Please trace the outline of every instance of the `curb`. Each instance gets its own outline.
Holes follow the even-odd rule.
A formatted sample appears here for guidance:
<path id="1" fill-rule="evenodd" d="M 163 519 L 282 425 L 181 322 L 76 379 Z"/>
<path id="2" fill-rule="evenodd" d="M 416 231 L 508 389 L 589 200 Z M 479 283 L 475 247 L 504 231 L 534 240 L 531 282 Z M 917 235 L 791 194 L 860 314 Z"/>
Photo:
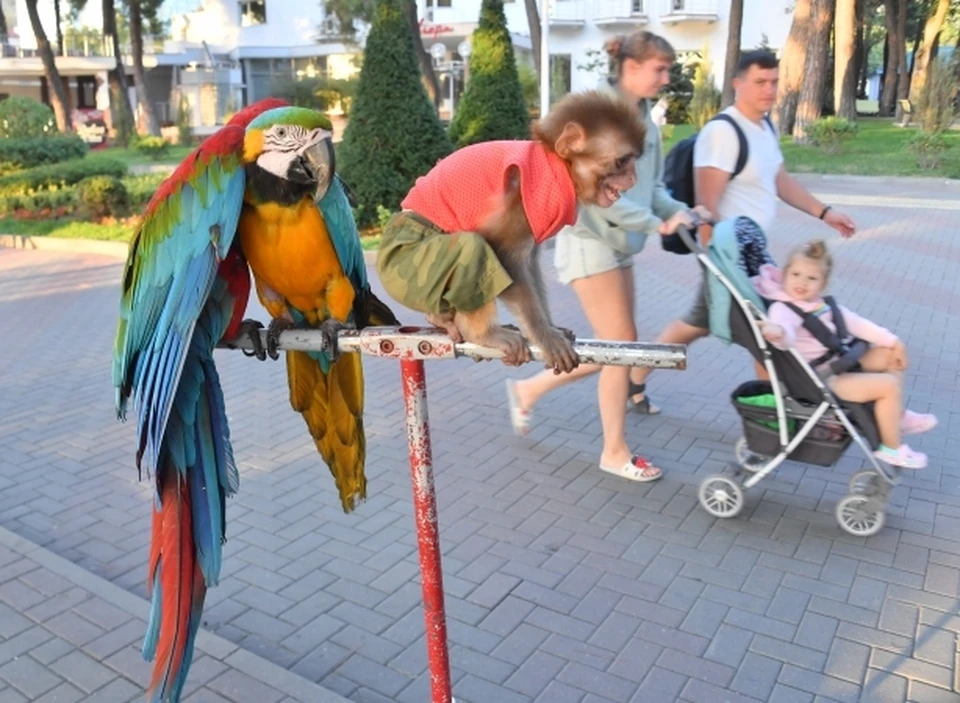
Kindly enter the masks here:
<path id="1" fill-rule="evenodd" d="M 302 703 L 351 703 L 347 699 L 302 677 L 201 628 L 196 637 L 196 650 L 201 652 Z M 149 602 L 55 554 L 49 550 L 0 526 L 0 545 L 34 561 L 82 589 L 103 599 L 131 615 L 145 622 L 149 613 Z"/>
<path id="2" fill-rule="evenodd" d="M 22 235 L 0 235 L 0 248 L 8 248 L 30 250 L 40 250 L 104 255 L 122 259 L 127 259 L 129 245 L 125 242 L 104 241 L 78 238 L 34 237 Z M 372 266 L 376 264 L 377 258 L 377 250 L 363 250 L 365 263 Z"/>
<path id="3" fill-rule="evenodd" d="M 106 241 L 98 240 L 50 237 L 46 236 L 36 237 L 25 235 L 18 235 L 0 234 L 0 247 L 30 250 L 38 250 L 95 254 L 126 259 L 129 246 L 127 242 Z"/>

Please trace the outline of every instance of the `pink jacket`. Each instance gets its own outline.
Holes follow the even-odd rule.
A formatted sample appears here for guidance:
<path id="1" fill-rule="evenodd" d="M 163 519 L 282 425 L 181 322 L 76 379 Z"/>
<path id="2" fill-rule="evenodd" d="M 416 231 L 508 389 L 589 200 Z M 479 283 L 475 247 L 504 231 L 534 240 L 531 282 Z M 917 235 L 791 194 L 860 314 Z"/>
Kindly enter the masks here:
<path id="1" fill-rule="evenodd" d="M 826 353 L 827 349 L 807 330 L 803 327 L 803 319 L 782 302 L 774 302 L 769 308 L 767 313 L 771 322 L 783 328 L 784 338 L 776 347 L 784 349 L 792 346 L 806 361 L 813 361 Z M 814 301 L 803 301 L 791 300 L 783 290 L 780 270 L 774 266 L 766 264 L 761 266 L 759 275 L 751 279 L 758 293 L 768 300 L 793 302 L 799 308 L 808 312 L 816 310 L 825 304 L 821 297 Z M 850 334 L 878 347 L 893 347 L 899 338 L 888 330 L 856 314 L 843 306 L 838 306 Z M 829 309 L 818 317 L 832 332 L 836 331 L 831 312 Z"/>

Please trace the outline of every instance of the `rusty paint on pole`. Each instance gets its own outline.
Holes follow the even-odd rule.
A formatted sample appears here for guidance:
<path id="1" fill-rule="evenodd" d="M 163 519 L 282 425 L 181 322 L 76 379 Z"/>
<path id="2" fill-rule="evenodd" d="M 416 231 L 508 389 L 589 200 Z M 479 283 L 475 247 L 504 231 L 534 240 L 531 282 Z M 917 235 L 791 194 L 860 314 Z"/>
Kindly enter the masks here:
<path id="1" fill-rule="evenodd" d="M 432 703 L 452 703 L 452 693 L 444 602 L 438 520 L 432 462 L 424 362 L 418 359 L 403 359 L 401 365 L 406 425 L 413 490 L 413 499 L 421 574 L 427 650 L 431 679 Z"/>

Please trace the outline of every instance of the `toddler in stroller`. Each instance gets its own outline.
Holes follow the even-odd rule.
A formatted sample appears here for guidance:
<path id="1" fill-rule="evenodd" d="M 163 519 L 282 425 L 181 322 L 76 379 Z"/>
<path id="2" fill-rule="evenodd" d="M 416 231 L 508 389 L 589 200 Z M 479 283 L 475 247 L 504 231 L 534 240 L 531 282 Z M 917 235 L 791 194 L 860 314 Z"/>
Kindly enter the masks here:
<path id="1" fill-rule="evenodd" d="M 844 323 L 853 313 L 834 313 L 828 302 L 820 317 L 804 315 L 814 306 L 804 302 L 798 314 L 787 305 L 796 294 L 816 301 L 830 273 L 813 259 L 813 278 L 820 277 L 815 293 L 810 267 L 790 265 L 806 260 L 809 246 L 791 255 L 787 268 L 787 279 L 797 270 L 797 285 L 788 284 L 785 292 L 762 232 L 752 220 L 742 217 L 718 224 L 705 250 L 684 232 L 681 237 L 707 271 L 711 334 L 746 348 L 765 367 L 770 381 L 748 380 L 732 392 L 733 404 L 743 420 L 743 436 L 736 445 L 737 471 L 709 476 L 702 481 L 697 494 L 702 508 L 715 517 L 733 518 L 744 508 L 744 494 L 787 459 L 829 467 L 834 465 L 853 441 L 862 449 L 871 468 L 849 478 L 849 494 L 837 503 L 835 516 L 842 529 L 856 536 L 871 536 L 882 529 L 887 501 L 902 467 L 921 468 L 926 457 L 901 445 L 898 434 L 930 430 L 936 423 L 934 416 L 900 412 L 900 386 L 894 382 L 889 391 L 897 410 L 892 434 L 885 415 L 882 433 L 876 419 L 875 406 L 887 393 L 865 392 L 860 384 L 837 383 L 843 376 L 857 376 L 853 371 L 858 364 L 873 369 L 886 368 L 893 382 L 907 362 L 906 351 L 893 334 L 857 317 L 853 324 L 857 331 L 888 347 L 871 351 L 865 340 L 850 339 Z M 890 414 L 889 403 L 880 402 L 879 410 Z M 819 322 L 833 335 L 820 335 Z M 825 248 L 814 247 L 811 252 L 825 254 Z M 778 323 L 767 318 L 768 306 Z M 842 400 L 830 387 L 848 396 Z"/>
<path id="2" fill-rule="evenodd" d="M 874 413 L 881 444 L 874 454 L 877 458 L 891 465 L 907 469 L 923 469 L 927 464 L 927 455 L 915 451 L 901 441 L 901 434 L 915 434 L 928 431 L 937 425 L 937 418 L 930 414 L 921 414 L 902 408 L 903 372 L 908 364 L 904 344 L 893 333 L 837 304 L 830 295 L 821 297 L 832 271 L 832 259 L 823 241 L 813 241 L 792 252 L 782 274 L 770 265 L 762 266 L 757 282 L 758 291 L 764 298 L 774 301 L 768 309 L 769 321 L 761 324 L 765 339 L 781 349 L 794 347 L 825 381 L 829 389 L 840 399 L 857 403 L 874 402 Z"/>

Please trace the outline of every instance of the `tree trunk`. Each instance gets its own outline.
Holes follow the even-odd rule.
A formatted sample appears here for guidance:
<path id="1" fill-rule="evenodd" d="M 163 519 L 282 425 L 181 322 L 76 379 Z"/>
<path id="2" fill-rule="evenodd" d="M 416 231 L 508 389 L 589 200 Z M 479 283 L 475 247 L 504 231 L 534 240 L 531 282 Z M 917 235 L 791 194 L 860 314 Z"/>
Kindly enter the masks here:
<path id="1" fill-rule="evenodd" d="M 112 47 L 115 60 L 115 66 L 111 71 L 113 82 L 113 88 L 111 98 L 112 121 L 117 133 L 118 140 L 122 145 L 128 146 L 133 126 L 133 111 L 130 103 L 126 77 L 116 26 L 116 20 L 114 0 L 102 0 L 103 26 L 104 40 Z"/>
<path id="2" fill-rule="evenodd" d="M 783 134 L 792 133 L 795 121 L 800 87 L 806 58 L 808 34 L 810 30 L 811 0 L 797 0 L 795 7 L 790 31 L 785 44 L 780 63 L 780 78 L 776 113 L 779 132 Z"/>
<path id="3" fill-rule="evenodd" d="M 423 42 L 418 21 L 416 0 L 407 0 L 404 4 L 404 10 L 413 33 L 415 49 L 427 92 L 435 107 L 439 108 L 441 98 L 439 81 L 433 66 L 432 58 L 425 48 Z"/>
<path id="4" fill-rule="evenodd" d="M 806 143 L 806 127 L 818 119 L 821 115 L 828 65 L 830 35 L 833 24 L 836 0 L 814 0 L 811 4 L 811 18 L 808 36 L 806 58 L 800 88 L 795 123 L 792 133 L 795 143 Z"/>
<path id="5" fill-rule="evenodd" d="M 5 15 L 3 11 L 2 4 L 0 4 L 0 43 L 6 45 L 8 41 L 8 28 Z"/>
<path id="6" fill-rule="evenodd" d="M 898 5 L 903 4 L 905 8 L 906 0 L 884 0 L 885 10 L 885 24 L 887 32 L 886 57 L 884 77 L 879 112 L 880 116 L 890 116 L 894 114 L 896 100 L 900 54 L 904 52 L 903 35 L 898 34 L 898 23 L 897 19 Z"/>
<path id="7" fill-rule="evenodd" d="M 721 110 L 733 104 L 735 97 L 732 84 L 740 57 L 742 38 L 741 40 L 744 0 L 731 0 L 725 62 L 725 66 L 721 99 Z"/>
<path id="8" fill-rule="evenodd" d="M 60 7 L 60 0 L 54 0 L 54 7 L 56 26 L 56 36 L 58 52 L 58 55 L 64 56 L 64 41 L 61 24 L 62 21 Z"/>
<path id="9" fill-rule="evenodd" d="M 912 103 L 916 101 L 925 84 L 930 61 L 933 55 L 933 49 L 938 38 L 949 9 L 950 0 L 939 0 L 937 6 L 931 9 L 931 13 L 924 26 L 922 42 L 915 54 L 912 76 L 909 88 L 909 98 Z"/>
<path id="10" fill-rule="evenodd" d="M 899 101 L 908 99 L 909 93 L 909 74 L 907 66 L 906 47 L 905 43 L 907 18 L 907 0 L 901 0 L 898 4 L 897 25 L 897 34 L 900 39 L 899 43 L 897 97 L 895 115 L 896 121 L 902 121 L 904 114 Z"/>
<path id="11" fill-rule="evenodd" d="M 856 94 L 857 64 L 855 57 L 858 37 L 857 20 L 857 0 L 836 0 L 834 87 L 834 112 L 839 117 L 851 120 L 856 120 Z"/>
<path id="12" fill-rule="evenodd" d="M 865 40 L 866 32 L 865 7 L 865 0 L 859 0 L 856 4 L 856 22 L 857 30 L 854 53 L 855 75 L 855 99 L 866 99 L 865 88 L 869 49 Z"/>
<path id="13" fill-rule="evenodd" d="M 143 57 L 144 50 L 143 43 L 142 20 L 140 0 L 127 0 L 129 11 L 130 29 L 134 79 L 138 103 L 143 111 L 146 131 L 150 135 L 157 136 L 161 134 L 154 104 L 149 98 L 146 85 Z"/>
<path id="14" fill-rule="evenodd" d="M 32 29 L 35 36 L 44 71 L 44 75 L 50 90 L 50 99 L 59 131 L 64 133 L 72 131 L 72 123 L 66 89 L 57 69 L 52 49 L 39 17 L 37 6 L 39 0 L 27 0 L 26 5 Z"/>
<path id="15" fill-rule="evenodd" d="M 530 31 L 531 43 L 535 68 L 538 78 L 541 74 L 541 29 L 540 18 L 537 0 L 524 0 L 527 18 Z"/>

